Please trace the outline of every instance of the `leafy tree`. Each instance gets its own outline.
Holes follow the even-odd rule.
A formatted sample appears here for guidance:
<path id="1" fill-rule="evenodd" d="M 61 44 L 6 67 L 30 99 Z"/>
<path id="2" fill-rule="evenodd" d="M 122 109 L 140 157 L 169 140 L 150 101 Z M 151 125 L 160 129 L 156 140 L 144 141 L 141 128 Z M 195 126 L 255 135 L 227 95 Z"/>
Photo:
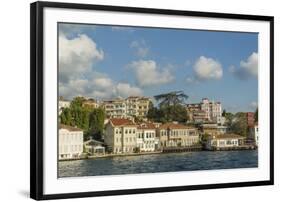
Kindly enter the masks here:
<path id="1" fill-rule="evenodd" d="M 183 104 L 186 99 L 188 99 L 188 96 L 181 91 L 172 91 L 174 92 L 165 93 L 167 94 L 162 94 L 154 96 L 155 100 L 160 102 L 160 106 L 175 106 L 179 104 Z"/>
<path id="2" fill-rule="evenodd" d="M 239 112 L 235 114 L 231 123 L 230 127 L 231 131 L 235 133 L 243 136 L 247 136 L 248 131 L 247 118 L 246 114 L 242 112 Z"/>
<path id="3" fill-rule="evenodd" d="M 95 108 L 97 109 L 92 109 L 94 110 L 90 113 L 89 120 L 89 131 L 92 136 L 96 139 L 100 140 L 102 137 L 104 125 L 105 115 L 106 117 L 104 110 L 101 108 Z"/>
<path id="4" fill-rule="evenodd" d="M 72 125 L 72 121 L 71 110 L 68 108 L 64 108 L 62 112 L 61 113 L 60 118 L 60 122 L 63 124 L 68 125 Z"/>
<path id="5" fill-rule="evenodd" d="M 210 135 L 206 133 L 202 134 L 200 139 L 201 143 L 207 143 L 205 142 L 209 139 L 208 138 Z"/>
<path id="6" fill-rule="evenodd" d="M 222 113 L 222 116 L 225 117 L 226 113 L 226 112 L 225 108 Z"/>
<path id="7" fill-rule="evenodd" d="M 235 115 L 229 112 L 226 112 L 224 118 L 225 116 L 226 121 L 226 125 L 229 127 L 231 127 L 233 120 L 234 116 Z"/>
<path id="8" fill-rule="evenodd" d="M 182 122 L 186 122 L 187 120 L 187 113 L 185 107 L 179 104 L 175 106 L 163 106 L 159 108 L 154 107 L 149 109 L 147 117 L 155 121 L 164 123 L 174 121 Z"/>
<path id="9" fill-rule="evenodd" d="M 61 123 L 64 124 L 77 127 L 83 129 L 85 139 L 88 139 L 90 135 L 91 136 L 99 140 L 101 139 L 103 132 L 105 116 L 105 111 L 101 108 L 92 109 L 91 107 L 83 106 L 83 102 L 85 101 L 85 98 L 81 97 L 75 97 L 72 101 L 69 108 L 65 108 L 62 112 L 60 116 Z"/>
<path id="10" fill-rule="evenodd" d="M 185 101 L 188 97 L 189 96 L 185 95 L 182 91 L 173 91 L 173 92 L 157 95 L 153 97 L 159 102 L 159 106 L 158 108 L 154 107 L 151 107 L 148 112 L 148 117 L 149 119 L 153 119 L 154 121 L 163 122 L 163 123 L 172 121 L 185 122 L 187 121 L 187 114 L 186 109 L 184 105 Z"/>

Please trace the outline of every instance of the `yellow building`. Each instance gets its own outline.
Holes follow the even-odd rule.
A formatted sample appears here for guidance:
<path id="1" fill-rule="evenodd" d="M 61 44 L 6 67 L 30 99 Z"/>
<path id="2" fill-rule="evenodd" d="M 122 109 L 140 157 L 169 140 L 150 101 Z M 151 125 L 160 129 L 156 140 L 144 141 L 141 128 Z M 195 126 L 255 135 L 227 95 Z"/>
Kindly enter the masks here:
<path id="1" fill-rule="evenodd" d="M 175 123 L 165 123 L 167 124 L 160 125 L 157 129 L 157 133 L 159 137 L 160 141 L 162 147 L 187 147 L 198 144 L 199 142 L 199 136 L 198 132 L 196 128 L 190 127 L 183 125 Z"/>
<path id="2" fill-rule="evenodd" d="M 109 121 L 106 125 L 104 139 L 105 143 L 107 146 L 109 151 L 113 153 L 131 153 L 136 152 L 137 144 L 137 125 L 131 121 L 127 119 L 121 118 L 113 118 L 109 120 Z"/>

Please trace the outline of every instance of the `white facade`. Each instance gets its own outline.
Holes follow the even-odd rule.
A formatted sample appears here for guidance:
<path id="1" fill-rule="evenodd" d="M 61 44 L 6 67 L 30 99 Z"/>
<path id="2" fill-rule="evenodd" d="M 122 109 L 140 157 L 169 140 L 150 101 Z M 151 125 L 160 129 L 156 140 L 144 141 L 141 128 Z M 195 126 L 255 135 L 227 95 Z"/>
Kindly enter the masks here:
<path id="1" fill-rule="evenodd" d="M 125 119 L 114 118 L 109 120 L 109 122 L 106 126 L 104 138 L 105 143 L 107 146 L 109 151 L 113 153 L 132 153 L 136 151 L 137 143 L 136 137 L 137 131 L 137 126 L 129 120 Z"/>
<path id="2" fill-rule="evenodd" d="M 190 147 L 198 144 L 199 142 L 199 134 L 196 128 L 190 127 L 184 125 L 171 123 L 167 123 L 162 125 L 156 130 L 160 139 L 161 146 L 164 147 Z"/>
<path id="3" fill-rule="evenodd" d="M 140 125 L 139 125 L 137 129 L 137 148 L 138 148 L 140 152 L 152 152 L 159 148 L 159 140 L 156 136 L 156 129 L 154 125 L 150 123 L 144 123 Z"/>
<path id="4" fill-rule="evenodd" d="M 209 101 L 207 98 L 203 98 L 201 104 L 201 109 L 206 112 L 206 116 L 209 120 L 214 121 L 218 123 L 222 122 L 222 107 L 220 102 Z"/>
<path id="5" fill-rule="evenodd" d="M 207 140 L 206 147 L 206 149 L 211 150 L 226 149 L 224 148 L 238 147 L 240 144 L 241 146 L 241 141 L 243 141 L 244 137 L 237 135 L 230 134 L 227 134 L 223 135 L 210 135 Z"/>
<path id="6" fill-rule="evenodd" d="M 61 114 L 63 109 L 65 108 L 69 108 L 70 106 L 70 101 L 63 100 L 59 100 L 59 116 Z"/>
<path id="7" fill-rule="evenodd" d="M 77 128 L 60 124 L 59 133 L 59 160 L 68 159 L 78 158 L 83 152 L 83 131 Z"/>

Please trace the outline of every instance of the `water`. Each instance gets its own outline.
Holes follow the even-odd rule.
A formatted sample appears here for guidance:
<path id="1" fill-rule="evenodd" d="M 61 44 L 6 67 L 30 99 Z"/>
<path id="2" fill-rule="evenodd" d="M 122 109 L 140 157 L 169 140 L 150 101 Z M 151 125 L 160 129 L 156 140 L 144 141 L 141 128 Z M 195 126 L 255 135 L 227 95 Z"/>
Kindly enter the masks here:
<path id="1" fill-rule="evenodd" d="M 65 161 L 59 162 L 59 177 L 93 176 L 102 175 L 113 175 L 126 174 L 147 173 L 164 172 L 187 171 L 220 169 L 249 168 L 258 167 L 258 154 L 257 150 L 244 150 L 242 151 L 207 151 L 179 153 L 171 153 L 147 155 L 136 156 L 110 157 L 94 159 L 83 160 Z"/>

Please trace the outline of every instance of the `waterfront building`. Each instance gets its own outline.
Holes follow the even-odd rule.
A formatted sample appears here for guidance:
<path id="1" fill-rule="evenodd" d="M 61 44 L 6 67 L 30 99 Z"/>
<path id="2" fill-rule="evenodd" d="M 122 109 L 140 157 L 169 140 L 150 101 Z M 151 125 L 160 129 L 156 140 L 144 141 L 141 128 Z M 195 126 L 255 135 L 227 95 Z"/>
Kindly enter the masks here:
<path id="1" fill-rule="evenodd" d="M 227 126 L 222 126 L 215 123 L 216 124 L 212 123 L 205 123 L 200 126 L 201 130 L 202 133 L 205 134 L 215 135 L 218 134 L 225 134 L 229 131 L 228 130 Z"/>
<path id="2" fill-rule="evenodd" d="M 83 152 L 83 130 L 82 130 L 78 128 L 66 125 L 60 124 L 59 127 L 59 158 L 60 160 L 67 159 L 71 159 L 80 157 L 80 156 Z"/>
<path id="3" fill-rule="evenodd" d="M 249 139 L 253 140 L 256 146 L 258 146 L 259 140 L 259 129 L 258 124 L 255 124 L 249 128 Z"/>
<path id="4" fill-rule="evenodd" d="M 103 155 L 105 154 L 105 150 L 104 143 L 93 139 L 91 137 L 90 139 L 84 142 L 84 144 L 85 152 L 92 156 L 93 155 Z"/>
<path id="5" fill-rule="evenodd" d="M 199 103 L 187 104 L 187 110 L 188 116 L 191 121 L 198 122 L 214 122 L 222 125 L 223 124 L 225 119 L 222 116 L 222 106 L 220 102 L 211 101 L 207 98 L 203 98 L 201 102 Z"/>
<path id="6" fill-rule="evenodd" d="M 109 151 L 113 153 L 132 153 L 136 151 L 137 145 L 137 125 L 130 120 L 129 119 L 119 118 L 113 118 L 108 120 L 108 122 L 105 127 L 104 141 Z"/>
<path id="7" fill-rule="evenodd" d="M 159 140 L 156 136 L 156 128 L 154 124 L 152 123 L 142 123 L 137 126 L 137 147 L 140 152 L 152 152 L 158 149 L 159 149 L 160 145 L 159 144 Z"/>
<path id="8" fill-rule="evenodd" d="M 71 107 L 70 106 L 71 101 L 70 103 L 70 101 L 66 100 L 62 97 L 60 95 L 59 100 L 59 105 L 58 103 L 59 111 L 59 115 L 62 113 L 63 109 Z"/>
<path id="9" fill-rule="evenodd" d="M 243 145 L 245 137 L 235 134 L 218 134 L 216 135 L 209 135 L 207 139 L 206 145 L 206 149 L 211 150 L 221 150 L 226 149 L 237 148 L 241 145 Z"/>
<path id="10" fill-rule="evenodd" d="M 157 129 L 157 136 L 159 137 L 160 141 L 162 147 L 187 147 L 191 146 L 196 145 L 199 143 L 199 135 L 197 129 L 193 127 L 189 127 L 181 124 L 173 123 L 165 123 L 167 124 L 160 125 Z"/>

